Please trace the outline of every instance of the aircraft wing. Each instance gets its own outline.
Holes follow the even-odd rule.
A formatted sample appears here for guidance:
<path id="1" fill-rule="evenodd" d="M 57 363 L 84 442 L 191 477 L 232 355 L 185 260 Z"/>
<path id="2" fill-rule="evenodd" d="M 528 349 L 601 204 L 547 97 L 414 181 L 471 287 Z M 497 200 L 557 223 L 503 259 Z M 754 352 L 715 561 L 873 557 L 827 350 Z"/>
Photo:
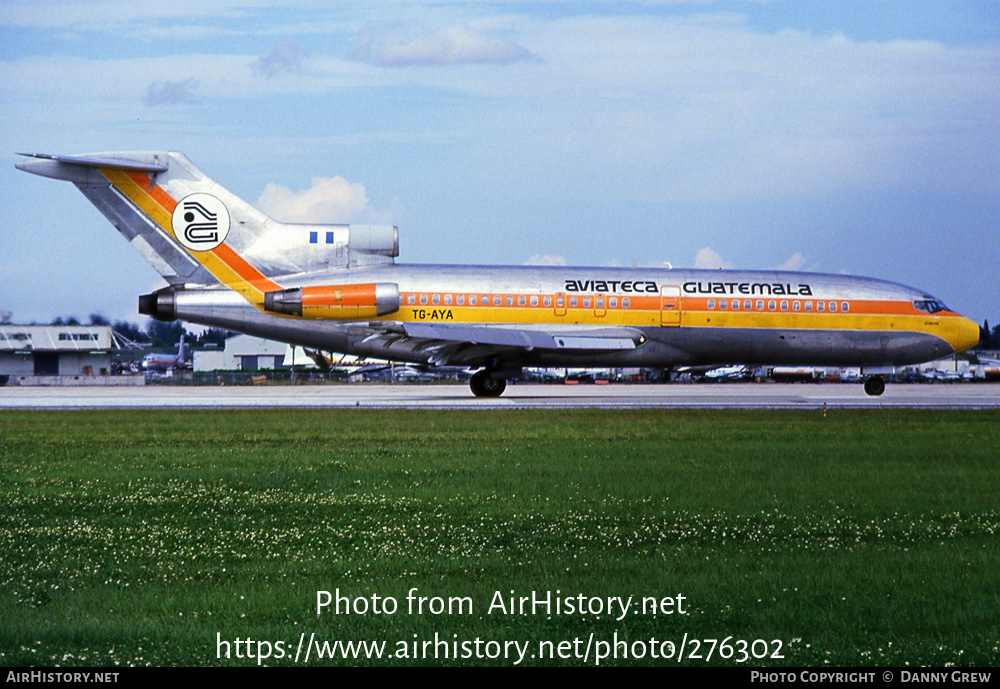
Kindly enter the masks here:
<path id="1" fill-rule="evenodd" d="M 517 327 L 415 323 L 404 323 L 403 328 L 408 336 L 420 338 L 520 348 L 562 350 L 569 349 L 592 350 L 613 350 L 634 349 L 644 338 L 640 330 L 628 328 L 590 328 L 575 330 L 540 330 Z"/>
<path id="2" fill-rule="evenodd" d="M 373 331 L 363 342 L 378 347 L 398 348 L 412 353 L 423 352 L 429 354 L 428 362 L 435 365 L 476 365 L 479 360 L 494 354 L 538 350 L 593 352 L 634 349 L 646 339 L 640 330 L 632 328 L 575 328 L 539 329 L 521 326 L 493 326 L 438 323 L 406 323 L 378 324 L 372 323 Z"/>

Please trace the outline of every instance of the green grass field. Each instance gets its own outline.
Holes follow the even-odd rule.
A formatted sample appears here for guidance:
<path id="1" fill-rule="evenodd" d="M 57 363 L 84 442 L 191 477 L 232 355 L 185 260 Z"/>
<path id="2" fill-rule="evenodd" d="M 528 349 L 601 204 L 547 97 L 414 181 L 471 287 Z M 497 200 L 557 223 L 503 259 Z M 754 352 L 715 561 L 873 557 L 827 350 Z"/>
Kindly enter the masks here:
<path id="1" fill-rule="evenodd" d="M 254 665 L 236 639 L 270 642 L 270 665 L 291 665 L 300 640 L 385 641 L 392 658 L 317 659 L 315 648 L 308 664 L 415 665 L 513 664 L 518 659 L 457 657 L 399 657 L 434 637 L 458 644 L 515 641 L 529 644 L 521 664 L 594 665 L 600 642 L 624 642 L 601 665 L 675 664 L 684 640 L 684 665 L 997 665 L 1000 660 L 1000 416 L 995 412 L 857 412 L 613 411 L 491 412 L 191 411 L 0 413 L 0 665 Z M 561 598 L 635 597 L 630 614 L 504 614 L 489 604 L 513 590 L 516 596 L 558 591 Z M 316 612 L 317 591 L 336 591 L 352 599 L 393 598 L 395 614 Z M 471 610 L 410 613 L 406 595 L 415 588 L 418 596 L 469 599 Z M 638 602 L 681 594 L 686 614 L 643 614 Z M 565 658 L 537 657 L 540 642 L 564 643 Z"/>

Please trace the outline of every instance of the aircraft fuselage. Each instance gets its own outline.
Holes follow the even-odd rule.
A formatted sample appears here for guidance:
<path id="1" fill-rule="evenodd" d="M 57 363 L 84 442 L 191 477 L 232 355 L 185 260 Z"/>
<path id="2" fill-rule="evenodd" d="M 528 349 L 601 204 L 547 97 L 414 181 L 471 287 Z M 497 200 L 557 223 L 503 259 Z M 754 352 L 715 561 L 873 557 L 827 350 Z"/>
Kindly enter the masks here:
<path id="1" fill-rule="evenodd" d="M 399 285 L 399 311 L 363 322 L 305 321 L 259 311 L 226 287 L 175 291 L 158 315 L 328 350 L 404 361 L 427 362 L 429 351 L 371 336 L 368 323 L 390 322 L 486 326 L 500 330 L 533 328 L 571 332 L 576 328 L 634 329 L 643 335 L 633 349 L 600 351 L 517 350 L 508 354 L 519 366 L 598 367 L 641 366 L 654 367 L 738 363 L 757 365 L 899 366 L 930 360 L 961 350 L 978 340 L 978 326 L 946 308 L 933 314 L 914 305 L 934 300 L 921 291 L 886 281 L 851 276 L 769 271 L 719 271 L 562 267 L 401 265 L 344 271 L 342 276 L 288 277 L 278 281 L 304 286 L 334 281 L 343 285 L 390 282 Z M 479 357 L 473 345 L 449 362 L 477 366 L 496 353 Z"/>

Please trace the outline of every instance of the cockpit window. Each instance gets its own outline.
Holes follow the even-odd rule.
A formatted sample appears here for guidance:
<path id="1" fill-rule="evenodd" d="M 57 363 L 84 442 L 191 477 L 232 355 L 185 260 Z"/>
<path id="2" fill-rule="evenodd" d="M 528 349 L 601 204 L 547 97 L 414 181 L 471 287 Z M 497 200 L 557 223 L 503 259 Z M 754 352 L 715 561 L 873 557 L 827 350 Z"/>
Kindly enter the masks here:
<path id="1" fill-rule="evenodd" d="M 932 298 L 924 298 L 926 299 L 916 300 L 913 303 L 914 307 L 919 310 L 930 314 L 950 310 L 943 303 Z"/>

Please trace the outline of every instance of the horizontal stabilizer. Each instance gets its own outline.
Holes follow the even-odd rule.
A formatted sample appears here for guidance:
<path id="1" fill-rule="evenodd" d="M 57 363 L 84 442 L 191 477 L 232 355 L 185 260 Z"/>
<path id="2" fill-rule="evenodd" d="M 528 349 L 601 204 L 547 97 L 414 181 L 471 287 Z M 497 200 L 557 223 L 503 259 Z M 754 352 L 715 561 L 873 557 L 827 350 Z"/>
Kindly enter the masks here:
<path id="1" fill-rule="evenodd" d="M 158 155 L 149 160 L 137 160 L 124 158 L 96 156 L 72 156 L 37 153 L 18 153 L 18 155 L 55 162 L 86 167 L 96 167 L 109 169 L 161 173 L 167 171 L 169 163 L 160 160 Z M 16 168 L 33 173 L 33 163 L 26 161 L 18 164 Z"/>

